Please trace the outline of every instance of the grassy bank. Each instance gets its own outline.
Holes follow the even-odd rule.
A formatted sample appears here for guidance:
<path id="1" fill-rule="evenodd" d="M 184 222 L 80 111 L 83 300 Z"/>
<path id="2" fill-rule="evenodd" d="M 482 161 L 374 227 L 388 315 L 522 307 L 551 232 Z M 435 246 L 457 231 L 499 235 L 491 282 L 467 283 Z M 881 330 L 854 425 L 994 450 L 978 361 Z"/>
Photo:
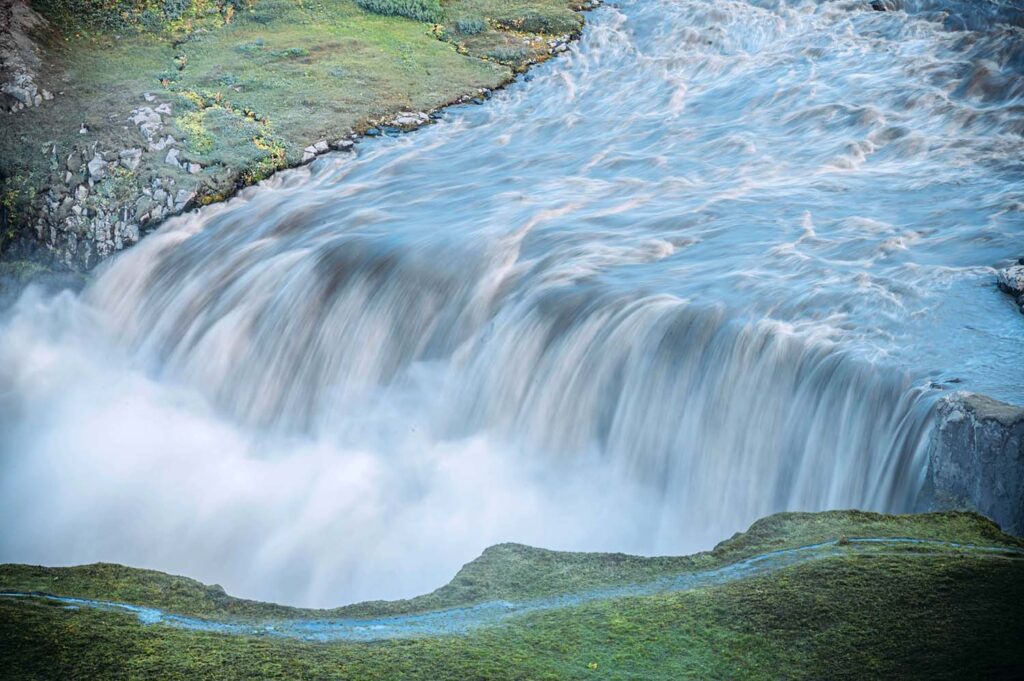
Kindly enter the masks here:
<path id="1" fill-rule="evenodd" d="M 71 677 L 436 679 L 693 678 L 1012 678 L 1024 673 L 1024 621 L 1017 612 L 1024 599 L 1024 566 L 1019 559 L 954 550 L 933 552 L 910 548 L 865 554 L 851 551 L 734 583 L 671 594 L 619 598 L 516 617 L 503 624 L 465 635 L 370 643 L 314 643 L 260 636 L 229 636 L 142 625 L 131 615 L 85 609 L 70 610 L 43 599 L 0 599 L 0 633 L 9 670 L 23 678 L 67 678 Z M 561 553 L 501 544 L 466 566 L 449 585 L 413 601 L 363 604 L 333 611 L 305 611 L 229 598 L 221 589 L 181 578 L 116 566 L 53 569 L 12 566 L 0 567 L 0 588 L 127 601 L 195 615 L 242 618 L 318 617 L 432 609 L 500 597 L 515 600 L 702 569 L 773 550 L 847 536 L 912 537 L 1020 548 L 1021 543 L 978 516 L 957 513 L 911 516 L 852 513 L 774 515 L 708 553 L 682 558 L 640 558 L 621 555 Z"/>
<path id="2" fill-rule="evenodd" d="M 423 14 L 414 0 L 192 0 L 112 3 L 95 0 L 37 0 L 32 4 L 47 22 L 31 34 L 43 58 L 34 83 L 53 98 L 2 115 L 0 194 L 4 200 L 0 248 L 26 233 L 47 244 L 63 263 L 85 269 L 133 242 L 167 216 L 198 204 L 215 201 L 279 169 L 294 165 L 354 134 L 385 123 L 412 128 L 427 120 L 420 114 L 461 99 L 476 97 L 511 80 L 515 72 L 552 55 L 552 44 L 578 32 L 583 23 L 574 0 L 445 0 Z"/>

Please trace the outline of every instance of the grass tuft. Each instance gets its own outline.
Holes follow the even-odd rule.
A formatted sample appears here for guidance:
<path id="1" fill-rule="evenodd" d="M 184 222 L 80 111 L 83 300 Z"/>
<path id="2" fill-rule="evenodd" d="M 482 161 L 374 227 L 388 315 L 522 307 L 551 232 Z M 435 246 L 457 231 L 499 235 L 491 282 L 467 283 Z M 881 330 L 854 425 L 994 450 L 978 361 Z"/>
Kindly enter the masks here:
<path id="1" fill-rule="evenodd" d="M 438 0 L 357 0 L 359 6 L 374 13 L 386 16 L 399 16 L 423 22 L 436 23 L 440 22 L 442 18 L 442 11 Z"/>

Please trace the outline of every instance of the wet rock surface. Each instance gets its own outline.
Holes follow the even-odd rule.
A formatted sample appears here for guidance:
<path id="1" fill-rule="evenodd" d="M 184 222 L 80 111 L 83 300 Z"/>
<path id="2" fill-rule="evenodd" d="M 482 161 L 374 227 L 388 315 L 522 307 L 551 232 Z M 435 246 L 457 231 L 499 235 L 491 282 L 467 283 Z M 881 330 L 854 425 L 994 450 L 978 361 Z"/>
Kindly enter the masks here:
<path id="1" fill-rule="evenodd" d="M 1005 268 L 998 271 L 998 287 L 1005 293 L 1013 297 L 1022 314 L 1024 314 L 1024 257 L 1018 261 L 1018 264 Z"/>
<path id="2" fill-rule="evenodd" d="M 980 394 L 960 392 L 945 397 L 937 406 L 938 426 L 934 432 L 929 461 L 928 487 L 929 503 L 932 508 L 964 508 L 978 511 L 999 523 L 1005 531 L 1019 535 L 1024 533 L 1024 408 L 997 401 Z"/>

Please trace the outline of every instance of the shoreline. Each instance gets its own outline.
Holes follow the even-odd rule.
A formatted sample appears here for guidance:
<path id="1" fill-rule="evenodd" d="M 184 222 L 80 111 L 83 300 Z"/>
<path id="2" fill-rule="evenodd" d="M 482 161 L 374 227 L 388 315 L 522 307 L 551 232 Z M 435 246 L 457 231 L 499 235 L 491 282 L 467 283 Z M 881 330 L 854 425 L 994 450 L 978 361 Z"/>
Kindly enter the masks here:
<path id="1" fill-rule="evenodd" d="M 142 90 L 121 105 L 132 110 L 124 129 L 136 142 L 91 140 L 120 126 L 112 112 L 99 132 L 83 121 L 66 159 L 59 143 L 45 143 L 51 171 L 49 179 L 29 181 L 30 203 L 22 206 L 10 172 L 0 177 L 7 186 L 0 212 L 5 231 L 0 237 L 0 309 L 30 283 L 59 287 L 49 280 L 79 279 L 78 289 L 97 265 L 159 228 L 170 217 L 228 199 L 283 170 L 299 167 L 330 151 L 350 151 L 364 138 L 407 133 L 434 122 L 442 110 L 462 104 L 482 104 L 496 90 L 504 89 L 535 66 L 561 54 L 583 34 L 586 13 L 602 5 L 604 0 L 548 0 L 551 16 L 532 15 L 534 5 L 506 7 L 508 17 L 472 19 L 482 25 L 463 28 L 454 4 L 442 23 L 429 24 L 397 17 L 360 14 L 368 23 L 428 41 L 412 59 L 416 68 L 425 68 L 429 82 L 389 82 L 400 74 L 380 73 L 383 85 L 397 90 L 369 94 L 366 102 L 348 107 L 345 114 L 330 114 L 332 106 L 317 108 L 310 125 L 323 133 L 310 138 L 302 129 L 294 132 L 301 143 L 281 142 L 293 131 L 230 97 L 263 97 L 294 117 L 307 102 L 275 102 L 273 93 L 247 83 L 232 85 L 236 77 L 225 74 L 213 94 L 176 83 L 177 74 L 161 75 L 163 85 Z M 161 54 L 175 53 L 178 73 L 190 73 L 185 46 L 198 39 L 193 51 L 210 49 L 203 41 L 227 43 L 255 32 L 275 38 L 275 26 L 236 29 L 237 19 L 227 35 L 200 26 L 166 44 L 168 33 L 150 35 Z M 26 83 L 29 89 L 44 86 L 24 73 L 15 73 L 0 61 L 1 98 L 13 102 L 0 116 L 59 114 L 52 107 L 71 97 L 51 84 L 45 98 L 24 94 L 27 104 L 13 98 L 11 83 Z M 43 56 L 41 23 L 51 37 L 60 30 L 37 15 L 28 25 L 36 42 L 23 49 L 38 71 L 45 55 L 50 79 L 69 79 L 68 48 L 48 46 Z M 314 57 L 302 46 L 267 53 L 270 44 L 259 38 L 234 46 L 233 52 L 258 52 L 258 59 L 307 63 Z M 248 128 L 238 137 L 225 136 L 228 148 L 220 149 L 220 139 L 211 140 L 206 124 L 207 113 Z M 325 29 L 327 38 L 343 39 L 355 30 L 346 23 Z M 568 26 L 558 10 L 576 18 L 575 29 L 551 34 L 551 27 Z M 485 51 L 495 41 L 513 42 L 515 50 Z M 239 157 L 230 145 L 246 145 L 247 134 L 255 147 Z M 333 95 L 345 99 L 358 85 L 347 83 Z M 428 106 L 399 106 L 398 100 L 425 100 Z M 287 90 L 295 76 L 284 75 L 275 87 Z M 357 112 L 380 107 L 385 113 L 365 115 Z M 327 43 L 324 47 L 337 51 L 341 43 Z"/>

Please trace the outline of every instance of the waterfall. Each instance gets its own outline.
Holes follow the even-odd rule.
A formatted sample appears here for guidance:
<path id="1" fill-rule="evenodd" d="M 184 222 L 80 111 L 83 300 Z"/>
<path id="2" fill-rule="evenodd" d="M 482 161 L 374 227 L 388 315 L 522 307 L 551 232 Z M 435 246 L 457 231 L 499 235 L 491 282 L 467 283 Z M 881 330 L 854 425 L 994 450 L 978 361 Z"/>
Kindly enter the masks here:
<path id="1" fill-rule="evenodd" d="M 935 404 L 947 380 L 1014 399 L 1024 383 L 1018 365 L 993 362 L 1019 351 L 1019 322 L 983 284 L 1022 233 L 1021 150 L 1019 12 L 993 2 L 998 27 L 984 25 L 974 2 L 957 14 L 913 3 L 886 13 L 856 2 L 678 2 L 626 3 L 596 13 L 581 45 L 481 107 L 464 107 L 417 134 L 366 143 L 358 155 L 335 154 L 275 177 L 227 202 L 172 219 L 101 270 L 81 296 L 28 293 L 0 324 L 0 560 L 51 563 L 116 561 L 188 574 L 247 596 L 326 606 L 360 598 L 407 596 L 434 588 L 491 542 L 520 541 L 561 549 L 678 553 L 704 549 L 772 511 L 853 508 L 911 511 L 922 491 Z"/>

